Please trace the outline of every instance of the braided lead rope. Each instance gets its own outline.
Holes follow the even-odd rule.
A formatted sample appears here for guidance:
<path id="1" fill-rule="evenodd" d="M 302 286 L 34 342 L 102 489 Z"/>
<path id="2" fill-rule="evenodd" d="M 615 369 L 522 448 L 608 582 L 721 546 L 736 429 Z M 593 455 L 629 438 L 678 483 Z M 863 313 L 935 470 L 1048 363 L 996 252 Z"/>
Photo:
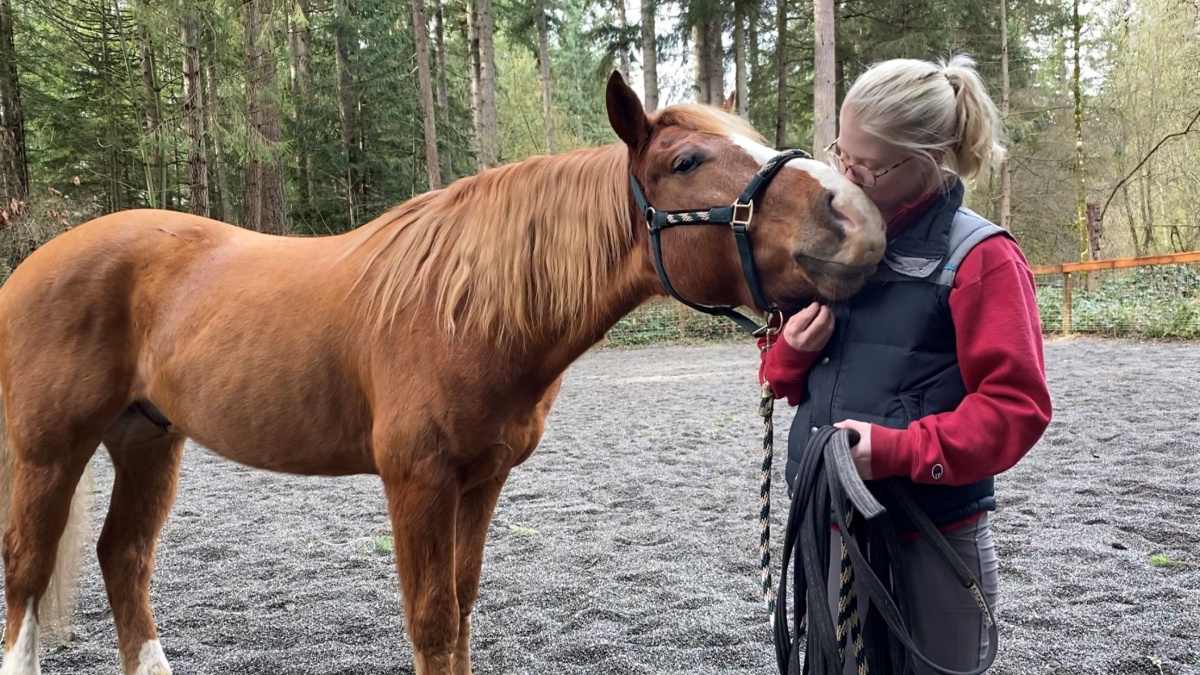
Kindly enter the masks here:
<path id="1" fill-rule="evenodd" d="M 840 540 L 840 582 L 838 603 L 837 634 L 840 663 L 845 663 L 847 641 L 848 637 L 854 648 L 857 675 L 868 675 L 869 669 L 866 658 L 861 629 L 854 569 L 850 559 L 845 540 Z M 851 505 L 847 510 L 846 521 L 848 527 L 853 527 L 855 510 Z"/>
<path id="2" fill-rule="evenodd" d="M 776 604 L 771 576 L 770 547 L 770 524 L 771 486 L 773 455 L 773 417 L 774 395 L 768 382 L 764 382 L 762 386 L 759 410 L 764 422 L 763 453 L 761 472 L 760 499 L 760 551 L 762 594 L 769 618 L 770 625 L 774 625 Z M 768 340 L 764 353 L 771 347 Z"/>

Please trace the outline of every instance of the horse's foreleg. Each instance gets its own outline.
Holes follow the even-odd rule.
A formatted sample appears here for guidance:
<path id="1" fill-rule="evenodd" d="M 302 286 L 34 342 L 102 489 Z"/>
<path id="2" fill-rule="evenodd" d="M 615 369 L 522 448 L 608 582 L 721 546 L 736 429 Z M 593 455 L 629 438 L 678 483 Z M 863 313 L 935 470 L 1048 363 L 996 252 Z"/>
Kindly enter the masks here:
<path id="1" fill-rule="evenodd" d="M 393 531 L 395 556 L 409 635 L 412 642 L 417 675 L 452 675 L 454 649 L 458 641 L 459 611 L 456 597 L 454 560 L 456 515 L 460 494 L 459 480 L 455 474 L 437 458 L 432 457 L 399 467 L 389 466 L 386 459 L 380 462 L 380 474 L 384 484 Z"/>
<path id="2" fill-rule="evenodd" d="M 454 675 L 472 675 L 470 644 L 471 614 L 478 592 L 485 541 L 497 500 L 509 472 L 505 472 L 482 483 L 463 496 L 458 509 L 456 541 L 456 581 L 459 619 L 458 643 L 455 650 Z"/>
<path id="3" fill-rule="evenodd" d="M 94 450 L 94 445 L 89 452 L 29 453 L 14 459 L 10 520 L 4 536 L 5 595 L 7 604 L 5 650 L 0 675 L 35 675 L 40 672 L 38 660 L 38 605 L 48 588 L 56 566 L 60 541 L 70 517 L 72 499 L 89 457 Z"/>
<path id="4" fill-rule="evenodd" d="M 113 460 L 115 478 L 109 511 L 97 547 L 100 564 L 113 614 L 124 671 L 127 675 L 170 675 L 171 671 L 159 641 L 149 600 L 149 585 L 155 562 L 156 541 L 174 500 L 184 441 L 184 437 L 162 434 L 155 429 L 140 437 L 106 438 L 105 443 Z"/>

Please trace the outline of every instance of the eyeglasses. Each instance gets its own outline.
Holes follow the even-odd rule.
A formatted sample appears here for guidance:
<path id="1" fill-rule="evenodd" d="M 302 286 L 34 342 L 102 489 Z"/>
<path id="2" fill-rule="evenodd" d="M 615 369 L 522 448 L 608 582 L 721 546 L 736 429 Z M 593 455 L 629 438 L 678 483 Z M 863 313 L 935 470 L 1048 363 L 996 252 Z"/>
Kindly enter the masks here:
<path id="1" fill-rule="evenodd" d="M 876 185 L 878 178 L 897 168 L 911 160 L 913 155 L 880 172 L 873 172 L 863 166 L 853 164 L 843 161 L 840 147 L 837 139 L 824 149 L 831 159 L 837 162 L 838 169 L 843 173 L 849 170 L 854 182 L 861 187 L 869 188 Z"/>

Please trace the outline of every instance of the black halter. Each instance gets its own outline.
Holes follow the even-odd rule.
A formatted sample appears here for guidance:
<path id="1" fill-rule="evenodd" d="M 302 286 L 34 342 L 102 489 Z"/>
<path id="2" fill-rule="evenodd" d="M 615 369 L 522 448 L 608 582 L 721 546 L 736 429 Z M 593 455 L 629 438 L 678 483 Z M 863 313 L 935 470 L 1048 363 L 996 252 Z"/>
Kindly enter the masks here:
<path id="1" fill-rule="evenodd" d="M 749 231 L 754 212 L 754 201 L 788 161 L 798 158 L 811 159 L 811 155 L 803 150 L 791 149 L 779 153 L 760 168 L 743 192 L 732 205 L 701 210 L 673 211 L 656 211 L 648 202 L 636 178 L 630 173 L 630 182 L 635 199 L 648 224 L 655 268 L 666 291 L 669 295 L 685 305 L 706 314 L 725 316 L 756 337 L 781 327 L 770 322 L 760 327 L 752 320 L 729 307 L 710 307 L 693 303 L 681 297 L 669 281 L 663 264 L 660 234 L 666 228 L 683 225 L 699 225 L 730 224 L 736 239 L 744 276 L 754 301 L 759 307 L 782 318 L 781 310 L 767 301 L 762 291 L 754 263 Z"/>

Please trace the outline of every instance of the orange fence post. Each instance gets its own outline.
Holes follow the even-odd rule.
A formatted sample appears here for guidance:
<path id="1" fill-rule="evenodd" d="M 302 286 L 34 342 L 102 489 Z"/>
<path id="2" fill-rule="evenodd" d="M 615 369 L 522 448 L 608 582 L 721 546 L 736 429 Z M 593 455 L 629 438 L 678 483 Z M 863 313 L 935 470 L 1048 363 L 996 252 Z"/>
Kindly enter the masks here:
<path id="1" fill-rule="evenodd" d="M 1062 330 L 1064 336 L 1071 334 L 1072 301 L 1071 272 L 1063 272 L 1063 296 L 1062 319 Z"/>

